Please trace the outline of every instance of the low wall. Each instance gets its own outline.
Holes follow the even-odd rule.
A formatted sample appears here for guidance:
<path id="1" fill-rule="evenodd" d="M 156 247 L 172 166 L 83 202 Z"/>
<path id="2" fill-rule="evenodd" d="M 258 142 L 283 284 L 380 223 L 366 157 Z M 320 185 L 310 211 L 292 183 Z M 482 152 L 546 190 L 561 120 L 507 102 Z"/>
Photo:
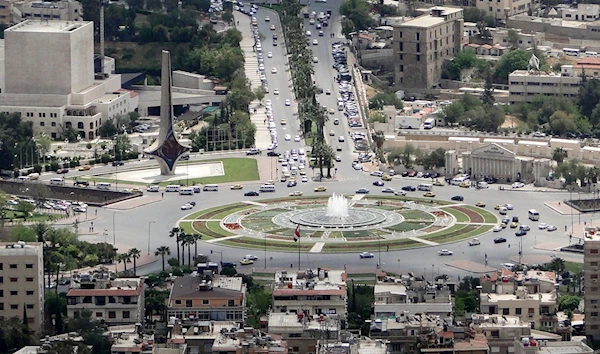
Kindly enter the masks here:
<path id="1" fill-rule="evenodd" d="M 37 199 L 57 199 L 75 201 L 81 201 L 94 206 L 101 206 L 138 197 L 144 195 L 141 192 L 129 193 L 111 190 L 100 190 L 93 188 L 51 185 L 36 181 L 20 182 L 5 180 L 0 181 L 0 190 L 5 193 L 10 195 L 25 196 Z"/>

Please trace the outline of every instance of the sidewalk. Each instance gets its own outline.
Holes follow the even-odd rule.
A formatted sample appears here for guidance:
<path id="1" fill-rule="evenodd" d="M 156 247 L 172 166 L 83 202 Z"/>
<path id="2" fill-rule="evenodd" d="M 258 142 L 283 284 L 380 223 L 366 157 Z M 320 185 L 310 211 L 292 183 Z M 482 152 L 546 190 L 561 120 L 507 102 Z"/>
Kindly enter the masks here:
<path id="1" fill-rule="evenodd" d="M 545 202 L 544 205 L 545 205 L 554 211 L 562 215 L 579 215 L 580 213 L 579 211 L 564 203 L 565 202 L 556 201 L 554 202 Z"/>

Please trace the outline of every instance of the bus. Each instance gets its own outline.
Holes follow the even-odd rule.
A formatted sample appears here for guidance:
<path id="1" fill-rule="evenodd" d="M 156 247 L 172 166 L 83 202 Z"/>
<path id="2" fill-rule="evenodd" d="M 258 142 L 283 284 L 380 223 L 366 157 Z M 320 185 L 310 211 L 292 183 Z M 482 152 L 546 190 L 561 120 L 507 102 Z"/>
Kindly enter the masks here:
<path id="1" fill-rule="evenodd" d="M 187 188 L 180 188 L 179 190 L 179 194 L 182 195 L 193 195 L 194 193 L 194 189 L 190 187 L 185 187 Z"/>
<path id="2" fill-rule="evenodd" d="M 530 209 L 528 212 L 528 216 L 530 220 L 534 221 L 538 221 L 539 219 L 539 213 L 538 211 L 534 209 Z"/>
<path id="3" fill-rule="evenodd" d="M 567 48 L 563 48 L 563 52 L 565 55 L 578 57 L 580 55 L 580 51 L 579 49 Z"/>

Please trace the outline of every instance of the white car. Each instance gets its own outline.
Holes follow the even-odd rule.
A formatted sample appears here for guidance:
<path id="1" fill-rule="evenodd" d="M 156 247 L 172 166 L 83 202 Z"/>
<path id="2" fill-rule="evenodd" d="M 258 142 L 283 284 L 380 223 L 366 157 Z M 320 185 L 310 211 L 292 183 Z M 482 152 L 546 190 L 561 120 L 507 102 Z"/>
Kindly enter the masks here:
<path id="1" fill-rule="evenodd" d="M 338 138 L 338 142 L 344 142 L 345 140 L 344 136 L 339 136 Z"/>
<path id="2" fill-rule="evenodd" d="M 394 195 L 399 196 L 406 196 L 406 192 L 402 190 L 398 191 L 396 191 L 395 190 Z"/>
<path id="3" fill-rule="evenodd" d="M 311 31 L 306 31 L 306 36 L 309 37 L 312 35 Z"/>
<path id="4" fill-rule="evenodd" d="M 504 207 L 508 210 L 513 210 L 514 208 L 515 207 L 511 204 L 505 204 Z"/>
<path id="5" fill-rule="evenodd" d="M 251 255 L 245 255 L 244 258 L 250 260 L 256 261 L 258 258 L 257 256 Z"/>
<path id="6" fill-rule="evenodd" d="M 521 182 L 514 182 L 511 186 L 511 188 L 515 189 L 518 188 L 523 188 L 525 184 Z"/>
<path id="7" fill-rule="evenodd" d="M 273 57 L 273 53 L 272 52 L 268 52 L 267 55 L 268 58 L 272 58 Z"/>
<path id="8" fill-rule="evenodd" d="M 479 239 L 477 238 L 473 238 L 475 239 L 470 240 L 468 243 L 469 246 L 473 246 L 480 245 L 481 243 Z"/>
<path id="9" fill-rule="evenodd" d="M 494 232 L 499 232 L 503 230 L 502 226 L 498 225 L 497 225 L 491 230 Z"/>
<path id="10" fill-rule="evenodd" d="M 181 206 L 181 210 L 189 210 L 193 208 L 193 206 L 191 204 L 187 203 Z"/>
<path id="11" fill-rule="evenodd" d="M 538 229 L 542 230 L 547 229 L 549 225 L 546 223 L 541 223 L 538 225 Z"/>
<path id="12" fill-rule="evenodd" d="M 318 57 L 314 56 L 312 59 L 313 63 L 318 63 Z"/>
<path id="13" fill-rule="evenodd" d="M 290 99 L 286 99 L 285 101 L 285 105 L 287 106 L 291 106 L 291 100 Z"/>
<path id="14" fill-rule="evenodd" d="M 265 69 L 264 65 L 260 64 L 259 66 L 259 70 L 262 71 L 266 70 Z"/>
<path id="15" fill-rule="evenodd" d="M 449 250 L 445 249 L 441 249 L 443 250 L 438 251 L 438 255 L 443 256 L 449 256 L 453 255 L 453 252 Z"/>
<path id="16" fill-rule="evenodd" d="M 300 140 L 300 136 L 296 135 L 294 138 L 295 143 L 296 142 L 300 142 L 301 138 Z"/>
<path id="17" fill-rule="evenodd" d="M 520 225 L 519 229 L 523 231 L 530 231 L 530 227 L 528 225 L 522 224 L 524 225 Z"/>
<path id="18" fill-rule="evenodd" d="M 277 72 L 277 68 L 272 68 L 271 71 L 272 74 L 276 74 Z"/>
<path id="19" fill-rule="evenodd" d="M 279 90 L 277 89 L 276 88 L 273 92 L 274 95 L 279 95 Z"/>
<path id="20" fill-rule="evenodd" d="M 316 39 L 315 38 L 312 42 L 313 45 L 318 45 L 318 40 Z"/>
<path id="21" fill-rule="evenodd" d="M 556 231 L 557 229 L 557 227 L 553 225 L 547 225 L 549 226 L 545 229 L 549 232 Z"/>
<path id="22" fill-rule="evenodd" d="M 303 176 L 301 180 L 303 183 L 304 183 L 308 182 L 308 178 L 309 177 Z"/>
<path id="23" fill-rule="evenodd" d="M 265 22 L 269 22 L 270 21 L 270 17 L 268 16 L 266 16 L 264 20 Z M 245 257 L 248 259 L 250 258 Z"/>
<path id="24" fill-rule="evenodd" d="M 286 134 L 284 138 L 286 141 L 290 141 L 291 140 L 291 136 L 290 134 Z"/>
<path id="25" fill-rule="evenodd" d="M 310 19 L 309 22 L 310 25 L 314 25 L 315 24 L 315 20 L 314 19 Z"/>

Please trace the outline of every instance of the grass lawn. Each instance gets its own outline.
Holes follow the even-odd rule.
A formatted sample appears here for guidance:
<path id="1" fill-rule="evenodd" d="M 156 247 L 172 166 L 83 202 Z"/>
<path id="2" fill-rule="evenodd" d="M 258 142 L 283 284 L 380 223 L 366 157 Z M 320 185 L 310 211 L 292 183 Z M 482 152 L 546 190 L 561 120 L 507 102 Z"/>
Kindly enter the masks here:
<path id="1" fill-rule="evenodd" d="M 59 215 L 55 214 L 38 213 L 34 213 L 25 220 L 23 217 L 23 213 L 14 211 L 7 211 L 6 215 L 4 219 L 6 221 L 12 220 L 16 221 L 39 222 L 51 221 L 59 219 Z"/>
<path id="2" fill-rule="evenodd" d="M 498 219 L 495 215 L 483 208 L 472 206 L 465 205 L 464 207 L 473 211 L 479 214 L 484 218 L 484 222 L 487 223 L 498 223 Z"/>
<path id="3" fill-rule="evenodd" d="M 448 208 L 443 208 L 442 210 L 452 215 L 456 218 L 457 222 L 469 222 L 470 220 L 468 216 L 460 211 L 457 210 L 450 207 Z"/>
<path id="4" fill-rule="evenodd" d="M 405 222 L 387 227 L 385 229 L 398 232 L 402 232 L 416 230 L 421 229 L 430 225 L 432 223 L 426 223 L 422 224 L 417 222 L 405 221 Z"/>
<path id="5" fill-rule="evenodd" d="M 215 184 L 235 182 L 246 181 L 256 181 L 260 179 L 256 159 L 250 158 L 222 158 L 224 159 L 205 160 L 201 161 L 204 163 L 217 162 L 222 162 L 224 170 L 224 176 L 215 176 L 189 179 L 189 184 Z M 165 182 L 164 184 L 185 184 L 188 179 L 182 179 L 178 181 Z"/>
<path id="6" fill-rule="evenodd" d="M 577 273 L 582 271 L 583 269 L 583 263 L 579 263 L 567 261 L 564 262 L 565 268 L 565 270 L 571 273 Z"/>

